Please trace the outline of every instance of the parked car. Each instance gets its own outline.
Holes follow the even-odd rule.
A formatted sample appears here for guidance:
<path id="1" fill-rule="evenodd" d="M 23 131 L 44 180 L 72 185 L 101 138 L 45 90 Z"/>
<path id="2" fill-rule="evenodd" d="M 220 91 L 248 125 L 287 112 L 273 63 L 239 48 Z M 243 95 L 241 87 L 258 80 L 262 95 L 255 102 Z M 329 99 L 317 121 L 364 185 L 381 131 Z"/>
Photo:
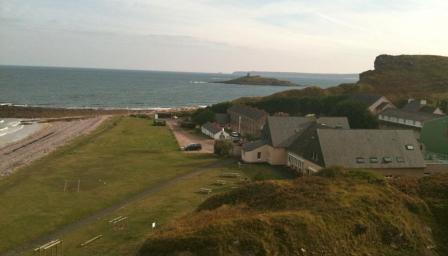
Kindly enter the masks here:
<path id="1" fill-rule="evenodd" d="M 184 147 L 181 147 L 181 150 L 188 151 L 198 151 L 202 149 L 202 145 L 198 143 L 191 143 L 193 144 L 189 144 Z"/>
<path id="2" fill-rule="evenodd" d="M 230 136 L 231 136 L 231 140 L 234 142 L 239 142 L 240 140 L 240 134 L 237 132 L 232 132 Z"/>

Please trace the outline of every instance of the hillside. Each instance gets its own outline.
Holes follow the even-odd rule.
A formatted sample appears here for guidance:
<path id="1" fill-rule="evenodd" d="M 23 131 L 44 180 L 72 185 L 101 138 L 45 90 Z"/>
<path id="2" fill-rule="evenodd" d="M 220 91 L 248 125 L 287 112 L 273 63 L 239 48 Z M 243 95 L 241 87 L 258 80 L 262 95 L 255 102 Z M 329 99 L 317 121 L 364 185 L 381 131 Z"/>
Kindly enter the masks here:
<path id="1" fill-rule="evenodd" d="M 431 96 L 442 93 L 446 95 L 448 92 L 448 57 L 425 55 L 403 55 L 397 56 L 385 55 L 381 55 L 376 58 L 374 65 L 375 69 L 360 74 L 360 79 L 357 85 L 361 86 L 361 90 L 379 93 L 395 98 L 411 95 L 420 96 L 430 95 Z"/>
<path id="2" fill-rule="evenodd" d="M 419 195 L 419 182 L 414 182 L 414 193 L 405 193 L 408 184 L 392 185 L 372 174 L 360 172 L 341 172 L 333 170 L 324 172 L 320 176 L 304 177 L 291 181 L 271 181 L 252 183 L 228 193 L 215 196 L 207 200 L 193 213 L 154 233 L 147 240 L 140 250 L 139 255 L 327 255 L 428 255 L 446 255 L 446 241 L 435 239 L 434 235 L 446 235 L 446 219 L 443 227 L 438 221 L 443 220 L 446 213 L 439 218 L 432 218 L 431 208 Z M 444 178 L 442 185 L 437 186 L 445 189 L 434 190 L 431 194 L 446 205 L 448 179 Z M 430 224 L 437 227 L 433 233 Z M 435 182 L 431 180 L 422 184 Z"/>
<path id="3" fill-rule="evenodd" d="M 270 78 L 258 76 L 245 76 L 226 81 L 221 81 L 216 83 L 233 84 L 251 85 L 270 86 L 300 86 L 300 85 L 293 83 L 289 81 L 276 79 L 274 78 Z"/>

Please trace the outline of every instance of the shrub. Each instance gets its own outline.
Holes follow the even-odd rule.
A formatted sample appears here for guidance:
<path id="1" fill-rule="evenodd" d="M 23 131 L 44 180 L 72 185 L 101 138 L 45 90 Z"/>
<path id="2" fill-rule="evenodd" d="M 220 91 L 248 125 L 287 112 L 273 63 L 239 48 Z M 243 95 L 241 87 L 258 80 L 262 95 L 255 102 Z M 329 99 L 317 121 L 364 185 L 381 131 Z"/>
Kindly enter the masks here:
<path id="1" fill-rule="evenodd" d="M 346 172 L 345 176 L 348 177 L 361 180 L 364 180 L 372 184 L 385 184 L 385 179 L 383 175 L 376 173 L 368 171 L 356 170 L 351 170 Z"/>
<path id="2" fill-rule="evenodd" d="M 233 148 L 233 143 L 229 140 L 216 140 L 214 144 L 214 152 L 216 155 L 223 156 L 231 156 Z"/>
<path id="3" fill-rule="evenodd" d="M 202 125 L 208 122 L 213 122 L 215 119 L 215 113 L 208 108 L 204 108 L 206 109 L 199 109 L 192 115 L 191 119 L 194 123 L 198 125 Z"/>
<path id="4" fill-rule="evenodd" d="M 317 176 L 324 177 L 333 178 L 337 177 L 342 176 L 344 175 L 344 171 L 342 167 L 336 166 L 331 167 L 325 168 L 321 170 L 317 173 L 316 174 Z"/>

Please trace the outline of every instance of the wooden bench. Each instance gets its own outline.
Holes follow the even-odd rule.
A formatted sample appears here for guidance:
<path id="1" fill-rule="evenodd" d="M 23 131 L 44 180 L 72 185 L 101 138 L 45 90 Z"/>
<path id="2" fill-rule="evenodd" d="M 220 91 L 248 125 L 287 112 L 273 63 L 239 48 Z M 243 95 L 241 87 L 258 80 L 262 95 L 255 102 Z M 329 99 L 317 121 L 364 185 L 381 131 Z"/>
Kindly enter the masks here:
<path id="1" fill-rule="evenodd" d="M 210 194 L 212 191 L 212 189 L 208 188 L 200 188 L 199 191 L 199 193 L 206 194 Z"/>
<path id="2" fill-rule="evenodd" d="M 230 178 L 237 178 L 241 176 L 239 173 L 223 173 L 219 176 L 221 177 Z"/>

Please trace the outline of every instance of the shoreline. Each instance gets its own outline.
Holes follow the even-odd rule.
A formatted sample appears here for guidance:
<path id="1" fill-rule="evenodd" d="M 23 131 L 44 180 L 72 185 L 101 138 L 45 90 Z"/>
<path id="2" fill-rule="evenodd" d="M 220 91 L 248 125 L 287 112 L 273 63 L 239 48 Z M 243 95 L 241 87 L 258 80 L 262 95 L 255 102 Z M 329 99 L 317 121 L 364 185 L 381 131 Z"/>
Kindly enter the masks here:
<path id="1" fill-rule="evenodd" d="M 80 107 L 73 108 L 69 107 L 66 108 L 62 107 L 44 107 L 28 106 L 8 104 L 2 103 L 4 104 L 0 104 L 0 118 L 25 118 L 29 119 L 46 118 L 82 117 L 105 115 L 120 115 L 143 114 L 153 114 L 157 112 L 187 113 L 192 112 L 200 108 L 204 108 L 206 106 L 191 106 L 167 108 L 158 107 L 144 108 L 116 108 L 112 107 L 98 108 L 88 107 L 84 108 Z"/>
<path id="2" fill-rule="evenodd" d="M 110 115 L 99 115 L 77 120 L 49 122 L 41 125 L 38 130 L 19 140 L 0 147 L 0 178 L 10 175 L 22 167 L 50 153 L 78 137 L 82 135 L 88 134 L 94 130 L 111 117 Z"/>

